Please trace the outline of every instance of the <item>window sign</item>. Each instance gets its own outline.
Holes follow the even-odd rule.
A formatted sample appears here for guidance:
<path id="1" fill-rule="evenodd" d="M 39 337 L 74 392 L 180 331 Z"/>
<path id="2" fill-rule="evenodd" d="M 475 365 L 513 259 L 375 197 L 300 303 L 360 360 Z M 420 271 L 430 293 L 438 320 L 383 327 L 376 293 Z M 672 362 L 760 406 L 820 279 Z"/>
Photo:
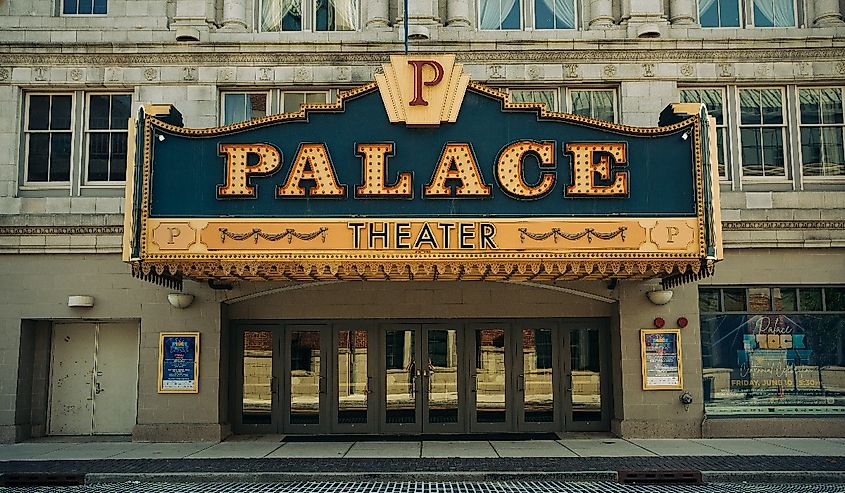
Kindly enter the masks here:
<path id="1" fill-rule="evenodd" d="M 680 346 L 680 329 L 663 329 L 659 330 L 645 329 L 641 331 L 641 349 L 643 380 L 643 390 L 659 390 L 682 389 L 681 351 Z"/>
<path id="2" fill-rule="evenodd" d="M 795 302 L 775 303 L 767 313 L 701 313 L 701 324 L 704 399 L 707 415 L 845 414 L 845 316 L 841 313 L 830 313 L 837 308 L 828 306 L 826 312 L 809 312 L 787 313 L 796 309 Z M 839 288 L 798 288 L 798 308 L 802 310 L 823 310 L 815 296 L 823 292 L 837 293 Z M 785 289 L 773 288 L 773 294 L 788 292 L 794 298 L 795 288 Z"/>
<path id="3" fill-rule="evenodd" d="M 160 334 L 159 357 L 159 370 L 158 393 L 198 393 L 199 353 L 199 332 L 166 332 Z"/>

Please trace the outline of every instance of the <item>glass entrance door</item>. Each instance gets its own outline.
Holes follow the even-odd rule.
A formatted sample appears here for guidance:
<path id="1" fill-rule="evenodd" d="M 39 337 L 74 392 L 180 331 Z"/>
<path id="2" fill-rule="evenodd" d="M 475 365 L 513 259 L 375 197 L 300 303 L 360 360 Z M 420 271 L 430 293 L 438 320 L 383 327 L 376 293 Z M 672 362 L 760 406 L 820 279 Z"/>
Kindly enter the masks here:
<path id="1" fill-rule="evenodd" d="M 606 327 L 593 322 L 593 324 L 568 327 L 565 332 L 566 387 L 564 408 L 567 416 L 567 430 L 576 431 L 599 431 L 609 429 L 610 422 L 611 396 L 609 381 L 609 361 L 608 336 Z"/>
<path id="2" fill-rule="evenodd" d="M 241 433 L 282 433 L 279 392 L 280 384 L 278 368 L 281 351 L 281 328 L 270 326 L 252 326 L 234 331 L 231 345 L 239 357 L 233 367 L 234 380 L 238 383 L 233 400 L 235 404 L 234 409 L 235 431 Z"/>
<path id="3" fill-rule="evenodd" d="M 333 404 L 333 431 L 343 433 L 375 433 L 377 423 L 376 414 L 375 383 L 373 378 L 375 363 L 378 359 L 372 351 L 373 333 L 361 324 L 345 324 L 334 331 L 334 354 L 332 358 L 335 363 L 334 369 L 331 373 L 334 378 L 334 391 L 331 397 Z"/>
<path id="4" fill-rule="evenodd" d="M 513 424 L 513 395 L 511 378 L 514 354 L 511 333 L 507 325 L 491 325 L 482 327 L 473 327 L 469 335 L 472 359 L 469 372 L 470 384 L 470 432 L 494 431 L 511 431 Z"/>
<path id="5" fill-rule="evenodd" d="M 329 406 L 328 391 L 329 387 L 327 365 L 329 350 L 329 330 L 326 326 L 316 325 L 288 325 L 285 331 L 285 346 L 283 373 L 286 377 L 283 387 L 282 409 L 286 420 L 284 427 L 285 433 L 327 433 L 332 429 L 327 410 Z"/>
<path id="6" fill-rule="evenodd" d="M 463 428 L 463 420 L 460 413 L 462 388 L 459 353 L 459 331 L 455 328 L 444 325 L 403 324 L 387 326 L 383 331 L 383 408 L 382 431 L 417 433 L 460 432 Z"/>
<path id="7" fill-rule="evenodd" d="M 516 332 L 520 342 L 517 344 L 518 356 L 514 359 L 517 385 L 515 399 L 518 431 L 553 431 L 562 429 L 560 406 L 560 369 L 559 332 L 553 324 L 547 324 L 534 327 L 521 326 Z"/>

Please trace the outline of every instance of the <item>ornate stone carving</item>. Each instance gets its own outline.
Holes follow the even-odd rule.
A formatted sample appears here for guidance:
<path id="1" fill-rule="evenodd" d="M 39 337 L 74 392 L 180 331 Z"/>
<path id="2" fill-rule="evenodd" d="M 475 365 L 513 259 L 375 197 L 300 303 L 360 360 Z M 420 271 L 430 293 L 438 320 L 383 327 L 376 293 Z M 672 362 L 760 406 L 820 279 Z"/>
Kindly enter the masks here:
<path id="1" fill-rule="evenodd" d="M 11 71 L 7 68 L 3 67 L 5 68 L 0 68 L 0 81 L 8 81 L 11 76 Z"/>
<path id="2" fill-rule="evenodd" d="M 144 76 L 147 81 L 153 81 L 157 79 L 158 77 L 158 72 L 157 68 L 149 67 L 144 70 Z"/>
<path id="3" fill-rule="evenodd" d="M 352 76 L 352 72 L 350 67 L 342 66 L 340 67 L 335 67 L 334 72 L 334 76 L 335 80 L 340 81 L 346 82 L 351 81 Z"/>
<path id="4" fill-rule="evenodd" d="M 617 68 L 616 65 L 609 64 L 604 66 L 603 71 L 604 77 L 608 78 L 612 78 L 616 76 L 617 72 Z"/>
<path id="5" fill-rule="evenodd" d="M 758 221 L 723 221 L 723 230 L 736 231 L 775 230 L 845 230 L 845 220 L 797 220 L 783 221 L 762 220 Z"/>
<path id="6" fill-rule="evenodd" d="M 197 67 L 189 66 L 183 68 L 183 81 L 196 81 L 198 78 L 198 72 Z"/>
<path id="7" fill-rule="evenodd" d="M 273 69 L 268 67 L 260 67 L 257 74 L 258 76 L 258 80 L 263 81 L 269 81 L 273 80 Z"/>
<path id="8" fill-rule="evenodd" d="M 836 69 L 839 74 L 845 75 L 845 62 L 838 62 L 836 65 Z"/>
<path id="9" fill-rule="evenodd" d="M 717 63 L 718 73 L 719 77 L 733 77 L 733 65 L 729 63 Z"/>
<path id="10" fill-rule="evenodd" d="M 309 83 L 313 81 L 313 70 L 309 67 L 296 67 L 294 74 L 294 82 L 305 83 Z"/>
<path id="11" fill-rule="evenodd" d="M 505 79 L 505 71 L 503 65 L 491 65 L 487 67 L 488 78 L 493 79 Z"/>
<path id="12" fill-rule="evenodd" d="M 82 81 L 84 77 L 84 73 L 83 69 L 79 68 L 74 68 L 69 71 L 69 73 L 70 79 L 75 82 L 77 82 Z"/>
<path id="13" fill-rule="evenodd" d="M 35 81 L 47 81 L 47 69 L 44 67 L 36 67 L 32 69 L 32 76 Z"/>
<path id="14" fill-rule="evenodd" d="M 695 68 L 693 64 L 685 63 L 687 64 L 682 64 L 680 67 L 680 73 L 685 77 L 690 77 L 694 76 L 695 72 Z"/>
<path id="15" fill-rule="evenodd" d="M 230 67 L 220 68 L 218 72 L 218 80 L 225 82 L 234 82 L 236 78 L 236 74 L 235 69 Z"/>
<path id="16" fill-rule="evenodd" d="M 760 64 L 755 67 L 755 77 L 760 78 L 767 78 L 771 75 L 772 67 L 768 64 Z"/>
<path id="17" fill-rule="evenodd" d="M 39 236 L 43 235 L 47 236 L 52 235 L 122 235 L 123 231 L 123 226 L 0 226 L 0 236 Z"/>
<path id="18" fill-rule="evenodd" d="M 579 66 L 576 64 L 564 64 L 564 72 L 566 78 L 577 78 L 580 76 L 579 71 Z"/>
<path id="19" fill-rule="evenodd" d="M 104 71 L 104 80 L 108 82 L 121 82 L 123 77 L 122 68 L 118 67 L 106 67 Z"/>
<path id="20" fill-rule="evenodd" d="M 654 63 L 644 63 L 642 64 L 644 73 L 643 74 L 644 77 L 654 77 L 655 75 L 654 71 L 655 65 Z"/>
<path id="21" fill-rule="evenodd" d="M 525 73 L 525 77 L 530 80 L 538 80 L 543 78 L 543 68 L 539 66 L 535 65 L 531 65 L 526 68 Z"/>

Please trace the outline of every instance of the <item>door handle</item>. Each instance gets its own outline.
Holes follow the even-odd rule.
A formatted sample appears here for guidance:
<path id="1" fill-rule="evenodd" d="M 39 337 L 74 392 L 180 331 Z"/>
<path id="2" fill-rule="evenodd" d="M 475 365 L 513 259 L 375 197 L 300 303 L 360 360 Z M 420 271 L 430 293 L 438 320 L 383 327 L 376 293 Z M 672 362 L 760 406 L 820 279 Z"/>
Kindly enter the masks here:
<path id="1" fill-rule="evenodd" d="M 372 391 L 370 390 L 371 388 L 371 382 L 372 378 L 371 376 L 367 376 L 367 380 L 366 385 L 364 392 L 365 395 L 369 395 Z"/>
<path id="2" fill-rule="evenodd" d="M 100 384 L 101 383 L 97 382 L 95 384 L 95 394 L 99 394 L 105 391 L 102 389 Z"/>
<path id="3" fill-rule="evenodd" d="M 326 377 L 324 376 L 320 376 L 319 379 L 319 393 L 321 394 L 325 394 L 326 392 Z"/>
<path id="4" fill-rule="evenodd" d="M 271 377 L 271 393 L 276 394 L 278 393 L 279 389 L 279 382 L 278 377 L 273 376 L 275 377 Z"/>
<path id="5" fill-rule="evenodd" d="M 472 384 L 471 385 L 471 392 L 476 393 L 477 391 L 477 378 L 478 378 L 477 374 L 473 374 L 471 380 Z"/>
<path id="6" fill-rule="evenodd" d="M 524 374 L 518 374 L 517 385 L 517 389 L 521 391 L 524 391 Z"/>

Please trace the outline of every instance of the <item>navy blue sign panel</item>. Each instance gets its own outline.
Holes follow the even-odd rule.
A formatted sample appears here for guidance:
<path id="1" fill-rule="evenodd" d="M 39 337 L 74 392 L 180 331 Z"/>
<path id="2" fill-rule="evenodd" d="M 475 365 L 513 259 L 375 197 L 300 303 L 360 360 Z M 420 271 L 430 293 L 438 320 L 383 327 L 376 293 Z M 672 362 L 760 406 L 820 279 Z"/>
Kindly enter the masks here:
<path id="1" fill-rule="evenodd" d="M 696 216 L 696 132 L 697 118 L 663 129 L 642 129 L 558 115 L 541 116 L 538 109 L 504 109 L 502 99 L 469 87 L 456 122 L 428 128 L 417 128 L 389 122 L 379 92 L 373 89 L 346 101 L 341 111 L 309 111 L 305 118 L 240 125 L 189 133 L 153 124 L 150 218 L 196 217 L 201 218 L 238 217 L 248 218 L 371 217 L 419 218 L 424 217 L 487 217 L 491 218 L 562 217 L 687 217 Z M 596 185 L 609 185 L 619 173 L 628 176 L 625 194 L 583 195 L 566 192 L 575 182 L 575 154 L 566 152 L 567 144 L 624 145 L 626 162 L 610 162 L 611 176 L 603 180 L 596 171 Z M 221 152 L 221 145 L 267 144 L 278 150 L 282 164 L 268 174 L 247 176 L 248 185 L 255 186 L 254 197 L 220 197 L 217 188 L 227 183 L 226 155 Z M 488 194 L 469 196 L 436 196 L 425 193 L 449 144 L 470 150 L 482 184 L 491 188 Z M 276 188 L 286 182 L 294 167 L 294 161 L 303 143 L 323 145 L 342 195 L 316 196 L 311 193 L 314 183 L 304 178 L 300 184 L 306 191 L 304 196 L 278 196 Z M 526 185 L 538 185 L 543 175 L 554 176 L 554 183 L 540 196 L 517 196 L 500 186 L 496 166 L 500 155 L 508 145 L 523 141 L 553 144 L 552 164 L 541 168 L 537 153 L 524 154 L 520 172 Z M 392 153 L 386 156 L 385 185 L 395 184 L 401 172 L 411 174 L 411 196 L 356 197 L 356 188 L 364 183 L 365 164 L 356 151 L 358 144 L 392 144 Z M 452 190 L 462 185 L 459 179 L 447 178 L 445 184 Z M 608 157 L 597 152 L 591 156 L 594 162 Z M 248 155 L 249 163 L 257 163 L 257 155 Z"/>

